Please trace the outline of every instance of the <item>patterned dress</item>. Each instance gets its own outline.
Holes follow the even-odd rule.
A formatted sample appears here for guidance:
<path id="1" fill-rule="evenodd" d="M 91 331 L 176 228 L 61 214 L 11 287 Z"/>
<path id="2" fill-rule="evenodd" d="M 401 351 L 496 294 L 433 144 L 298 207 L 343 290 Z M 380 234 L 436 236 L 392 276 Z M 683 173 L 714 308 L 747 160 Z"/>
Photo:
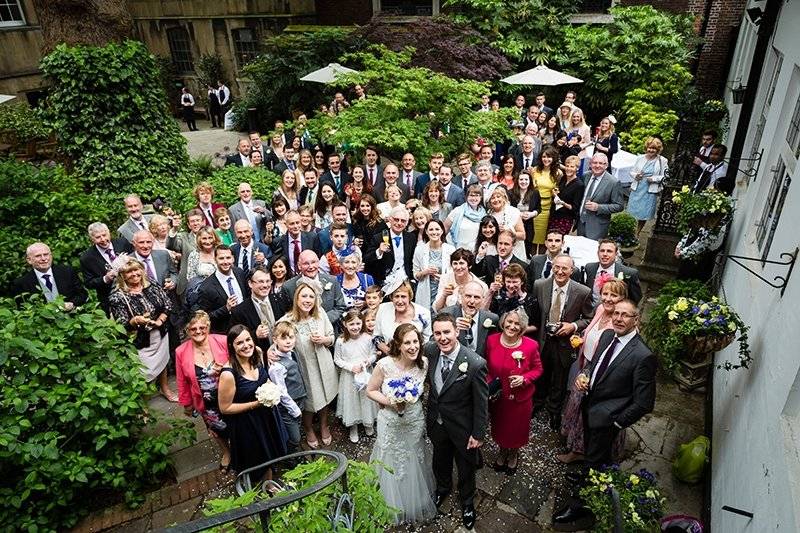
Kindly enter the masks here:
<path id="1" fill-rule="evenodd" d="M 203 398 L 204 408 L 204 412 L 200 413 L 207 428 L 221 438 L 225 439 L 228 437 L 227 432 L 227 426 L 221 415 L 218 403 L 218 384 L 220 372 L 222 367 L 213 362 L 204 368 L 195 364 L 195 371 L 199 387 Z"/>
<path id="2" fill-rule="evenodd" d="M 381 490 L 387 505 L 398 510 L 397 522 L 417 522 L 429 519 L 436 515 L 436 509 L 432 497 L 434 484 L 431 466 L 432 462 L 430 451 L 425 445 L 425 417 L 421 397 L 417 402 L 406 405 L 402 417 L 392 408 L 384 408 L 379 410 L 377 418 L 377 438 L 369 461 L 378 461 L 377 469 Z M 381 390 L 385 395 L 390 396 L 389 381 L 409 375 L 422 387 L 426 379 L 427 360 L 423 359 L 425 368 L 414 367 L 411 371 L 400 368 L 393 357 L 384 357 L 376 365 L 385 375 Z"/>

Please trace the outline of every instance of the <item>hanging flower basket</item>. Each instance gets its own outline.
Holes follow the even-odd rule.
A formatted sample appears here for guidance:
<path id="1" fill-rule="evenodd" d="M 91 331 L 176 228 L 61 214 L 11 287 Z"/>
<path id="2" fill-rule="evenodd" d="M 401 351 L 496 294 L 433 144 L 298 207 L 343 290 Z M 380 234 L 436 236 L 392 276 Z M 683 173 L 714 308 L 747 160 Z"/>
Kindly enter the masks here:
<path id="1" fill-rule="evenodd" d="M 722 336 L 720 335 L 700 335 L 693 337 L 688 337 L 684 339 L 687 352 L 686 357 L 687 361 L 694 363 L 698 362 L 706 357 L 710 353 L 714 353 L 722 350 L 732 343 L 735 337 L 734 333 Z"/>

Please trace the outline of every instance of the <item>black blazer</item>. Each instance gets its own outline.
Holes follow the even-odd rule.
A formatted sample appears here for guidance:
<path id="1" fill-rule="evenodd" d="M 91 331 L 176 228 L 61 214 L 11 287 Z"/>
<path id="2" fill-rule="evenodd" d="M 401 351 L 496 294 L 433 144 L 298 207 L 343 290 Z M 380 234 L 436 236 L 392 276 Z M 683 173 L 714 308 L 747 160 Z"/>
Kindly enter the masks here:
<path id="1" fill-rule="evenodd" d="M 245 325 L 252 333 L 257 346 L 260 347 L 265 355 L 270 343 L 268 338 L 259 338 L 255 337 L 257 327 L 261 324 L 261 321 L 252 298 L 247 297 L 243 302 L 232 309 L 230 313 L 230 326 L 241 324 Z"/>
<path id="2" fill-rule="evenodd" d="M 453 365 L 440 391 L 436 390 L 435 379 L 440 353 L 438 346 L 430 341 L 424 347 L 424 353 L 428 360 L 428 372 L 429 391 L 426 418 L 426 423 L 429 435 L 441 426 L 455 447 L 459 454 L 466 457 L 474 464 L 478 461 L 478 452 L 469 453 L 466 447 L 470 436 L 481 441 L 485 440 L 488 416 L 488 385 L 486 381 L 487 369 L 485 360 L 466 347 L 460 346 Z M 460 371 L 466 363 L 466 372 Z M 440 416 L 442 421 L 441 425 L 436 421 Z"/>
<path id="3" fill-rule="evenodd" d="M 494 281 L 494 275 L 500 271 L 500 258 L 496 255 L 486 255 L 480 262 L 476 262 L 471 269 L 473 273 L 484 281 L 488 285 Z M 526 262 L 517 257 L 512 254 L 509 264 L 519 264 L 524 270 L 528 266 Z"/>
<path id="4" fill-rule="evenodd" d="M 201 309 L 208 313 L 211 321 L 211 333 L 226 334 L 230 326 L 230 312 L 226 306 L 229 295 L 226 289 L 221 286 L 215 275 L 211 275 L 200 284 L 199 291 L 199 296 L 196 304 L 192 309 L 193 312 Z M 238 283 L 244 299 L 249 299 L 250 291 L 243 271 L 237 267 L 233 267 L 233 274 Z"/>
<path id="5" fill-rule="evenodd" d="M 253 246 L 250 257 L 248 259 L 250 269 L 254 268 L 254 256 L 256 252 L 260 252 L 264 254 L 266 263 L 272 255 L 272 250 L 266 245 L 262 243 L 253 241 Z M 240 256 L 242 245 L 237 242 L 230 247 L 234 257 L 234 265 L 238 266 L 239 264 Z"/>
<path id="6" fill-rule="evenodd" d="M 108 313 L 108 298 L 115 282 L 106 283 L 103 278 L 107 272 L 107 263 L 94 244 L 80 256 L 80 264 L 85 286 L 89 289 L 95 290 L 102 309 Z M 112 239 L 111 244 L 114 250 L 115 255 L 122 253 L 133 253 L 133 246 L 124 238 Z"/>
<path id="7" fill-rule="evenodd" d="M 228 156 L 226 158 L 225 166 L 231 165 L 238 166 L 243 166 L 243 161 L 240 153 L 238 152 Z"/>
<path id="8" fill-rule="evenodd" d="M 592 386 L 585 400 L 587 404 L 587 422 L 590 428 L 609 427 L 616 423 L 623 428 L 629 427 L 646 414 L 652 411 L 655 403 L 656 389 L 655 378 L 658 360 L 637 333 L 622 349 L 613 361 L 609 364 L 604 373 Z M 607 330 L 600 336 L 595 357 L 589 367 L 591 376 L 601 356 L 608 347 L 615 335 L 613 330 Z"/>
<path id="9" fill-rule="evenodd" d="M 386 184 L 383 178 L 380 183 L 373 188 L 372 195 L 378 203 L 385 201 L 385 194 Z M 399 180 L 394 183 L 400 188 L 401 193 L 401 197 L 400 202 L 404 203 L 411 197 L 411 193 L 407 185 L 406 185 Z"/>
<path id="10" fill-rule="evenodd" d="M 628 290 L 628 298 L 638 304 L 642 297 L 642 292 L 640 283 L 638 270 L 624 265 L 619 262 L 615 262 L 614 267 L 614 276 L 618 277 L 621 273 Z M 592 263 L 588 263 L 582 270 L 583 276 L 582 283 L 592 290 L 599 267 L 599 261 Z"/>
<path id="11" fill-rule="evenodd" d="M 308 250 L 312 250 L 316 253 L 318 257 L 322 255 L 321 250 L 321 246 L 319 238 L 317 234 L 313 232 L 301 232 L 301 251 Z M 282 255 L 288 258 L 292 248 L 290 245 L 289 236 L 287 232 L 286 234 L 282 235 L 279 240 L 273 242 L 273 247 L 274 255 Z"/>
<path id="12" fill-rule="evenodd" d="M 376 284 L 380 285 L 386 277 L 394 264 L 394 253 L 393 251 L 394 243 L 390 241 L 390 250 L 378 259 L 376 253 L 382 240 L 382 232 L 376 232 L 371 235 L 365 236 L 364 251 L 364 255 L 365 271 L 374 277 Z M 403 232 L 404 268 L 409 280 L 414 280 L 412 264 L 417 241 L 417 232 Z"/>
<path id="13" fill-rule="evenodd" d="M 73 303 L 77 307 L 82 305 L 86 302 L 88 295 L 76 271 L 70 266 L 53 264 L 51 268 L 53 275 L 53 282 L 59 294 L 65 301 Z M 17 296 L 28 293 L 33 294 L 41 294 L 42 292 L 37 276 L 33 270 L 29 270 L 25 275 L 13 281 L 12 286 L 12 295 Z"/>
<path id="14" fill-rule="evenodd" d="M 332 174 L 330 170 L 323 173 L 319 180 L 320 184 L 327 181 L 329 183 L 334 186 L 340 199 L 344 202 L 347 196 L 344 191 L 344 186 L 352 181 L 352 179 L 348 173 L 344 169 L 340 169 L 340 187 L 337 189 L 335 185 L 335 181 Z"/>

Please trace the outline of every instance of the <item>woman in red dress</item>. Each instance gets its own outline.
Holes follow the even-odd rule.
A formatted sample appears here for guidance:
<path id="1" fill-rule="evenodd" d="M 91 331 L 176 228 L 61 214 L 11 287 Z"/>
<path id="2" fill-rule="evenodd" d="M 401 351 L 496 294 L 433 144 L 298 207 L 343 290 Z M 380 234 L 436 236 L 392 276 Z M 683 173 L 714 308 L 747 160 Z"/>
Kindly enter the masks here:
<path id="1" fill-rule="evenodd" d="M 534 381 L 541 376 L 543 370 L 540 358 L 538 343 L 522 334 L 528 325 L 528 317 L 522 309 L 518 308 L 503 315 L 500 320 L 501 333 L 494 334 L 488 337 L 486 343 L 486 351 L 488 367 L 487 380 L 490 385 L 490 393 L 499 388 L 499 392 L 489 405 L 492 437 L 500 448 L 500 454 L 492 467 L 496 470 L 505 472 L 512 476 L 518 467 L 518 449 L 528 444 L 530 420 L 533 405 Z"/>

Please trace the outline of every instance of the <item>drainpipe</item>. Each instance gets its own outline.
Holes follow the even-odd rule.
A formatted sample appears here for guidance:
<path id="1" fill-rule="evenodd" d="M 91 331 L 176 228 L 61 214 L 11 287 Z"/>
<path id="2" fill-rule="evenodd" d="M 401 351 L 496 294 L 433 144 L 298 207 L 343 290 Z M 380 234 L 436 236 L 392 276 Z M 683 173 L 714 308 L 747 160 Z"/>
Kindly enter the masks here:
<path id="1" fill-rule="evenodd" d="M 783 0 L 767 0 L 758 28 L 757 39 L 754 50 L 744 98 L 741 106 L 733 141 L 730 146 L 728 174 L 725 185 L 726 191 L 729 195 L 735 187 L 740 161 L 746 138 L 749 132 L 758 89 L 770 42 L 774 33 L 778 16 Z"/>

